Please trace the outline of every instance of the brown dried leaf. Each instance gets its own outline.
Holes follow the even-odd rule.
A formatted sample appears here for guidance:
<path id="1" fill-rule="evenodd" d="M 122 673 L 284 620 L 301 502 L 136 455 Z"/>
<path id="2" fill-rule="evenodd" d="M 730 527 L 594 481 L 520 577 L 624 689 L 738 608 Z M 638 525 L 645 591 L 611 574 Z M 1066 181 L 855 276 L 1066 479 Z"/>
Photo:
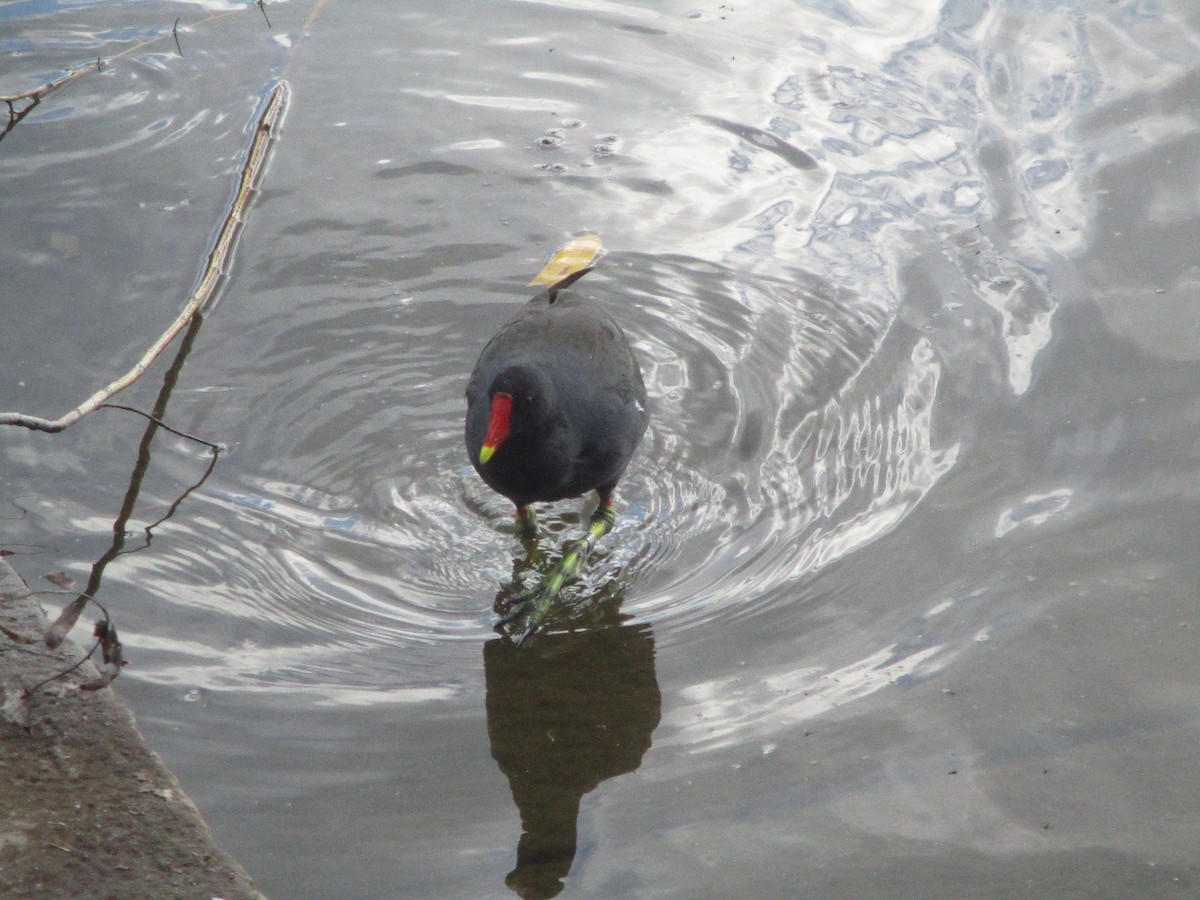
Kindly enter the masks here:
<path id="1" fill-rule="evenodd" d="M 45 579 L 56 586 L 63 589 L 69 589 L 73 587 L 75 583 L 73 579 L 63 571 L 49 574 L 44 576 Z"/>
<path id="2" fill-rule="evenodd" d="M 590 232 L 581 232 L 556 249 L 541 271 L 535 276 L 529 285 L 554 285 L 570 275 L 594 265 L 605 253 L 600 236 Z"/>
<path id="3" fill-rule="evenodd" d="M 123 657 L 123 649 L 117 634 L 116 628 L 105 619 L 97 620 L 93 634 L 99 640 L 104 664 L 112 665 L 118 669 L 125 664 Z"/>
<path id="4" fill-rule="evenodd" d="M 0 633 L 2 633 L 11 640 L 17 643 L 24 644 L 34 644 L 36 639 L 19 633 L 0 624 Z"/>

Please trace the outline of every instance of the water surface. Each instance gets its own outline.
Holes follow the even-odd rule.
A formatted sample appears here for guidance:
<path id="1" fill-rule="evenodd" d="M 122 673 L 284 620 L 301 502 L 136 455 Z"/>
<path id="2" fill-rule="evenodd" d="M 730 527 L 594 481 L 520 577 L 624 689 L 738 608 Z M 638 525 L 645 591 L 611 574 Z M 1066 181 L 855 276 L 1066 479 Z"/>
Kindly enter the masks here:
<path id="1" fill-rule="evenodd" d="M 715 4 L 577 2 L 295 3 L 258 10 L 216 3 L 10 4 L 0 7 L 0 94 L 29 89 L 99 56 L 108 63 L 48 98 L 0 140 L 3 405 L 56 416 L 134 361 L 186 299 L 231 192 L 254 114 L 278 78 L 291 84 L 293 103 L 218 303 L 204 319 L 165 412 L 171 424 L 228 445 L 211 476 L 149 533 L 208 463 L 202 448 L 160 432 L 100 595 L 120 628 L 130 662 L 118 688 L 223 841 L 272 897 L 528 896 L 1191 897 L 1200 891 L 1196 621 L 1200 319 L 1197 309 L 1199 19 L 1186 3 Z M 619 491 L 619 522 L 540 640 L 518 653 L 493 632 L 492 601 L 530 575 L 505 502 L 477 480 L 462 450 L 463 387 L 480 346 L 526 297 L 544 254 L 583 227 L 602 234 L 610 253 L 580 287 L 620 320 L 644 365 L 653 423 Z M 63 569 L 82 583 L 108 550 L 145 426 L 107 411 L 60 435 L 2 434 L 5 547 L 27 579 Z M 542 510 L 542 546 L 550 556 L 586 522 L 586 501 Z M 122 399 L 149 408 L 158 396 L 166 360 Z"/>

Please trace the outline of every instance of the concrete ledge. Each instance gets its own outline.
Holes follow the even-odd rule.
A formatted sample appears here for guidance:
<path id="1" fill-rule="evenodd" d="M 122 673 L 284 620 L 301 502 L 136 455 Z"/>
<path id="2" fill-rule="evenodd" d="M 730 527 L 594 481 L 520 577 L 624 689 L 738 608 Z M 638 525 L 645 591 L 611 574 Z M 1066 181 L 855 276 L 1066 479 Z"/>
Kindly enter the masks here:
<path id="1" fill-rule="evenodd" d="M 74 898 L 136 900 L 143 898 L 211 898 L 264 900 L 242 868 L 214 843 L 210 831 L 176 779 L 146 745 L 130 713 L 110 688 L 81 691 L 78 686 L 99 676 L 90 660 L 70 675 L 46 685 L 31 698 L 27 728 L 6 718 L 0 722 L 0 884 L 4 898 Z M 35 639 L 27 644 L 0 632 L 0 692 L 34 684 L 71 666 L 83 653 L 70 641 L 51 651 L 40 640 L 49 622 L 19 575 L 0 558 L 0 623 L 9 633 Z"/>

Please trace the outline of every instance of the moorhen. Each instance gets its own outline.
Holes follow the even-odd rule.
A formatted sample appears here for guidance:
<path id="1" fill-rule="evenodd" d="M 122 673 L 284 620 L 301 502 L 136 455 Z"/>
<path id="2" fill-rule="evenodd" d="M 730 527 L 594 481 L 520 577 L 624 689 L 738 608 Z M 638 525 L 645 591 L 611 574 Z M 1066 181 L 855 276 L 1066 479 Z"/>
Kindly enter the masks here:
<path id="1" fill-rule="evenodd" d="M 536 535 L 536 522 L 530 503 L 568 499 L 596 489 L 600 501 L 584 538 L 565 545 L 563 559 L 535 586 L 498 605 L 503 626 L 530 610 L 527 627 L 517 643 L 523 643 L 536 632 L 562 586 L 578 575 L 597 541 L 610 531 L 616 518 L 612 495 L 648 425 L 647 397 L 640 368 L 620 327 L 602 309 L 565 289 L 592 269 L 590 265 L 565 276 L 536 296 L 488 342 L 476 363 L 467 387 L 466 446 L 473 466 L 489 486 L 515 503 L 518 534 L 530 540 Z"/>

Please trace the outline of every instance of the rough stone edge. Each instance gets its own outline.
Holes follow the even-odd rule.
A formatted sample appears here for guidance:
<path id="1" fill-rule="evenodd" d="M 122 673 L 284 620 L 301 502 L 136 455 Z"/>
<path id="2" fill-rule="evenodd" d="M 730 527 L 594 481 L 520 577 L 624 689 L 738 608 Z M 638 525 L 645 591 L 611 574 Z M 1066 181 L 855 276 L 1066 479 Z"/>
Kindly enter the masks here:
<path id="1" fill-rule="evenodd" d="M 79 686 L 99 676 L 90 660 L 66 677 L 47 684 L 30 699 L 26 726 L 0 716 L 0 880 L 5 898 L 52 897 L 123 898 L 221 898 L 225 900 L 266 900 L 240 865 L 215 844 L 211 832 L 175 777 L 143 740 L 131 713 L 110 688 L 82 691 Z M 69 640 L 53 651 L 40 641 L 48 619 L 22 578 L 0 557 L 0 623 L 8 633 L 0 632 L 0 696 L 35 684 L 77 662 L 84 652 Z"/>

